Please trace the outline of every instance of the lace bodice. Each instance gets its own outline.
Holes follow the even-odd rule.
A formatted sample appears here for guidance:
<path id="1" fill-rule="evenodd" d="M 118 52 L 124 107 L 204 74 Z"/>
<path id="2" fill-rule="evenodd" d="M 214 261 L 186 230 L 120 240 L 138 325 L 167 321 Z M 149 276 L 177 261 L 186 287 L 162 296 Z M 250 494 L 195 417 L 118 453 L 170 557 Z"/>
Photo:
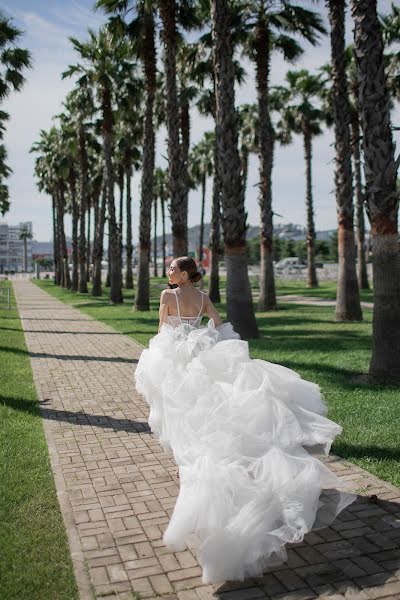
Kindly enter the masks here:
<path id="1" fill-rule="evenodd" d="M 185 317 L 181 316 L 180 312 L 179 301 L 178 296 L 175 289 L 173 289 L 175 295 L 178 315 L 176 316 L 169 315 L 168 317 L 169 321 L 168 322 L 175 328 L 182 324 L 188 324 L 194 327 L 199 327 L 201 324 L 203 316 L 202 314 L 204 302 L 204 293 L 200 289 L 201 297 L 201 307 L 199 312 L 197 316 L 189 316 Z"/>

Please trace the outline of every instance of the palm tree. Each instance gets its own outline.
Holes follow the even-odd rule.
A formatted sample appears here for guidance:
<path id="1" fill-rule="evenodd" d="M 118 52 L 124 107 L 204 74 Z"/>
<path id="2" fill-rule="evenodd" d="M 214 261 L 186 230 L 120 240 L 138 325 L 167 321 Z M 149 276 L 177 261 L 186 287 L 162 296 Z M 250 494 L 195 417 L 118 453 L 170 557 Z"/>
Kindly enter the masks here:
<path id="1" fill-rule="evenodd" d="M 348 320 L 355 321 L 362 320 L 362 315 L 355 263 L 355 247 L 353 213 L 353 196 L 350 133 L 350 106 L 348 97 L 345 61 L 344 20 L 345 0 L 329 0 L 328 4 L 331 29 L 332 94 L 332 101 L 334 122 L 336 155 L 335 168 L 335 180 L 338 226 L 339 271 L 337 289 L 335 318 L 340 321 Z"/>
<path id="2" fill-rule="evenodd" d="M 110 285 L 110 302 L 117 304 L 123 302 L 122 287 L 121 256 L 120 234 L 116 218 L 114 195 L 114 184 L 115 178 L 112 160 L 113 148 L 113 101 L 116 91 L 128 72 L 133 73 L 135 69 L 135 65 L 132 59 L 133 53 L 132 47 L 125 37 L 121 38 L 113 35 L 105 26 L 96 34 L 89 29 L 89 41 L 81 42 L 74 38 L 70 38 L 75 50 L 79 53 L 84 62 L 73 65 L 63 74 L 64 77 L 79 74 L 81 84 L 85 86 L 91 86 L 95 88 L 100 103 L 102 116 L 102 130 L 104 162 L 106 173 L 107 201 L 109 220 Z"/>
<path id="3" fill-rule="evenodd" d="M 78 151 L 79 173 L 79 250 L 78 254 L 79 266 L 78 287 L 79 293 L 87 293 L 87 246 L 86 215 L 89 208 L 88 147 L 88 119 L 93 116 L 95 109 L 92 89 L 88 84 L 87 79 L 80 79 L 77 83 L 73 91 L 68 94 L 66 104 L 70 112 L 72 121 L 76 131 L 76 135 Z M 69 71 L 63 74 L 63 77 L 68 76 L 73 73 Z"/>
<path id="4" fill-rule="evenodd" d="M 306 168 L 306 203 L 307 225 L 307 286 L 311 288 L 317 287 L 318 283 L 315 264 L 315 230 L 312 185 L 312 142 L 314 137 L 322 134 L 321 126 L 326 117 L 324 111 L 321 107 L 321 99 L 323 95 L 324 87 L 322 75 L 314 75 L 303 69 L 299 71 L 288 71 L 285 78 L 288 87 L 276 87 L 276 91 L 281 94 L 283 107 L 281 121 L 277 124 L 281 130 L 281 134 L 287 143 L 291 141 L 291 133 L 301 134 L 303 138 L 304 153 Z"/>
<path id="5" fill-rule="evenodd" d="M 106 179 L 104 165 L 100 163 L 98 171 L 101 177 L 100 196 L 98 206 L 95 215 L 94 233 L 93 254 L 92 296 L 102 296 L 102 281 L 101 276 L 104 245 L 104 229 L 106 217 L 107 195 Z"/>
<path id="6" fill-rule="evenodd" d="M 230 39 L 231 15 L 227 0 L 212 0 L 211 7 L 215 70 L 217 109 L 216 113 L 218 154 L 218 168 L 221 185 L 221 200 L 223 212 L 222 224 L 224 233 L 225 259 L 227 274 L 227 316 L 242 338 L 258 337 L 259 333 L 255 317 L 247 268 L 246 245 L 246 217 L 240 172 L 240 162 L 238 148 L 237 116 L 235 111 L 233 50 Z"/>
<path id="7" fill-rule="evenodd" d="M 15 27 L 11 18 L 7 17 L 1 9 L 0 11 L 0 104 L 7 98 L 12 91 L 20 91 L 25 81 L 23 74 L 24 69 L 32 68 L 30 52 L 17 46 L 22 35 L 22 31 Z M 11 168 L 6 164 L 7 156 L 7 151 L 3 144 L 0 144 L 0 212 L 3 216 L 8 211 L 10 206 L 9 195 L 9 190 L 5 181 L 12 172 Z M 5 127 L 5 122 L 10 116 L 5 112 L 0 109 L 0 139 L 3 139 L 3 134 Z"/>
<path id="8" fill-rule="evenodd" d="M 361 137 L 358 98 L 358 83 L 356 66 L 354 58 L 354 45 L 349 45 L 345 51 L 346 73 L 349 86 L 350 118 L 350 134 L 354 173 L 355 217 L 357 236 L 357 276 L 359 289 L 369 289 L 369 285 L 367 272 L 365 234 L 364 205 L 365 201 L 362 180 Z M 331 72 L 331 67 L 329 64 L 329 72 Z"/>
<path id="9" fill-rule="evenodd" d="M 165 206 L 170 198 L 168 182 L 168 172 L 164 170 L 159 167 L 157 167 L 155 171 L 154 186 L 154 190 L 155 198 L 160 199 L 162 222 L 162 258 L 163 262 L 162 273 L 162 277 L 166 277 L 166 238 L 165 215 Z"/>
<path id="10" fill-rule="evenodd" d="M 241 171 L 244 197 L 246 198 L 246 194 L 248 173 L 248 164 L 250 154 L 257 153 L 259 149 L 259 126 L 257 106 L 254 104 L 244 104 L 238 107 L 239 133 L 239 142 L 241 162 Z"/>
<path id="11" fill-rule="evenodd" d="M 201 114 L 211 117 L 215 120 L 215 141 L 213 161 L 214 165 L 212 200 L 212 210 L 209 239 L 210 263 L 208 294 L 213 303 L 221 302 L 219 282 L 219 260 L 221 253 L 220 225 L 221 217 L 221 184 L 218 167 L 217 129 L 216 116 L 217 109 L 216 104 L 216 87 L 214 67 L 212 35 L 205 33 L 200 41 L 196 43 L 191 61 L 192 71 L 192 77 L 201 91 L 197 103 L 197 107 Z M 235 81 L 240 85 L 244 80 L 244 71 L 239 61 L 233 59 Z M 208 80 L 211 84 L 210 89 L 205 85 Z"/>
<path id="12" fill-rule="evenodd" d="M 188 120 L 184 118 L 189 116 L 188 107 L 188 97 L 181 89 L 181 105 L 185 110 L 179 111 L 177 84 L 177 43 L 178 39 L 177 22 L 181 21 L 186 29 L 199 25 L 191 0 L 186 0 L 179 2 L 175 0 L 159 0 L 158 5 L 162 23 L 161 37 L 164 45 L 164 61 L 166 96 L 166 120 L 168 135 L 168 152 L 170 176 L 169 175 L 171 199 L 171 217 L 173 241 L 173 252 L 175 256 L 187 255 L 187 243 L 188 183 L 187 170 L 188 136 Z M 180 123 L 177 117 L 180 112 L 183 117 Z M 182 129 L 182 144 L 180 140 L 180 125 Z"/>
<path id="13" fill-rule="evenodd" d="M 33 238 L 33 236 L 30 230 L 27 226 L 28 225 L 23 225 L 20 230 L 19 235 L 19 240 L 23 240 L 24 246 L 24 272 L 27 272 L 28 259 L 27 242 Z"/>
<path id="14" fill-rule="evenodd" d="M 154 5 L 144 0 L 133 0 L 129 2 L 125 0 L 97 0 L 97 7 L 103 8 L 108 14 L 114 14 L 111 20 L 118 32 L 122 31 L 129 35 L 135 51 L 143 66 L 145 93 L 145 108 L 143 146 L 143 158 L 139 226 L 139 258 L 137 282 L 137 292 L 135 298 L 135 309 L 140 310 L 149 310 L 149 259 L 150 245 L 151 211 L 153 199 L 155 144 L 154 119 L 154 104 L 156 88 L 156 61 Z M 128 24 L 125 19 L 132 9 L 133 18 Z"/>
<path id="15" fill-rule="evenodd" d="M 8 186 L 3 182 L 8 178 L 12 172 L 12 169 L 8 166 L 7 161 L 7 152 L 6 148 L 4 144 L 0 143 L 0 212 L 2 216 L 8 211 L 10 206 L 9 197 L 9 191 Z"/>
<path id="16" fill-rule="evenodd" d="M 123 180 L 125 180 L 126 194 L 126 262 L 125 285 L 126 289 L 133 289 L 132 257 L 133 253 L 132 234 L 132 202 L 131 181 L 133 172 L 140 169 L 142 156 L 141 149 L 143 141 L 143 128 L 142 124 L 144 115 L 142 100 L 143 81 L 137 75 L 134 79 L 130 76 L 118 90 L 117 101 L 118 105 L 116 134 L 118 153 L 118 162 L 120 189 L 124 187 Z M 120 197 L 119 224 L 120 231 L 123 232 L 123 197 L 122 192 Z"/>
<path id="17" fill-rule="evenodd" d="M 54 221 L 54 228 L 56 232 L 54 241 L 58 246 L 56 251 L 57 257 L 57 266 L 60 271 L 56 275 L 56 282 L 68 289 L 71 287 L 71 283 L 68 262 L 68 255 L 64 224 L 64 217 L 66 210 L 66 190 L 69 174 L 69 165 L 65 158 L 65 154 L 62 145 L 62 137 L 61 132 L 54 126 L 47 132 L 41 129 L 40 136 L 40 140 L 32 145 L 31 152 L 41 153 L 36 161 L 35 172 L 39 179 L 38 185 L 39 189 L 44 191 L 52 196 Z"/>
<path id="18" fill-rule="evenodd" d="M 373 264 L 374 307 L 373 312 L 373 346 L 369 372 L 370 378 L 390 382 L 400 381 L 400 267 L 398 237 L 398 223 L 399 191 L 396 186 L 397 172 L 400 159 L 395 160 L 390 120 L 388 89 L 385 80 L 382 36 L 379 25 L 376 0 L 352 0 L 352 14 L 355 26 L 355 55 L 357 66 L 359 85 L 359 102 L 361 114 L 361 126 L 363 134 L 363 147 L 367 210 L 371 225 Z"/>
<path id="19" fill-rule="evenodd" d="M 245 39 L 244 49 L 255 65 L 259 124 L 259 139 L 260 167 L 259 198 L 261 217 L 261 243 L 260 287 L 259 310 L 276 309 L 276 300 L 272 258 L 273 246 L 272 201 L 272 177 L 274 136 L 271 123 L 269 105 L 269 85 L 271 56 L 274 51 L 281 51 L 285 58 L 292 61 L 299 57 L 303 51 L 294 36 L 299 35 L 315 46 L 321 33 L 326 33 L 321 18 L 318 14 L 289 1 L 266 0 L 264 3 L 257 0 L 245 0 L 241 21 L 241 25 Z"/>
<path id="20" fill-rule="evenodd" d="M 198 253 L 198 261 L 202 263 L 203 257 L 204 234 L 205 198 L 206 200 L 206 184 L 207 178 L 213 174 L 213 167 L 215 140 L 215 132 L 206 132 L 201 140 L 192 149 L 189 160 L 190 168 L 190 175 L 192 183 L 194 187 L 201 185 L 202 195 L 201 208 L 200 231 Z"/>
<path id="21" fill-rule="evenodd" d="M 79 283 L 78 229 L 79 217 L 79 204 L 77 196 L 76 184 L 78 176 L 75 166 L 78 161 L 78 156 L 73 113 L 74 107 L 71 101 L 71 97 L 68 95 L 64 105 L 64 112 L 58 115 L 61 131 L 61 141 L 64 155 L 64 159 L 69 168 L 68 187 L 68 194 L 72 219 L 72 267 L 71 290 L 78 291 Z"/>
<path id="22" fill-rule="evenodd" d="M 13 25 L 12 19 L 6 16 L 2 10 L 0 10 L 0 29 L 1 33 L 0 38 L 0 103 L 4 101 L 12 91 L 20 91 L 25 81 L 23 74 L 24 69 L 31 68 L 31 54 L 28 50 L 16 47 L 23 32 Z"/>

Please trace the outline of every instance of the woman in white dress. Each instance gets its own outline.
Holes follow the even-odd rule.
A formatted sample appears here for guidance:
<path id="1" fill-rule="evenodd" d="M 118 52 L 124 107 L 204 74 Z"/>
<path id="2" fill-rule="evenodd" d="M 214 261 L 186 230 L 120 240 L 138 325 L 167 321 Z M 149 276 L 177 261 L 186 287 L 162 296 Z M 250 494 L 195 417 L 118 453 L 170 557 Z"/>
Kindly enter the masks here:
<path id="1" fill-rule="evenodd" d="M 357 498 L 315 455 L 319 453 L 329 454 L 332 442 L 343 428 L 326 417 L 327 407 L 316 384 L 301 379 L 297 373 L 280 365 L 249 357 L 248 343 L 240 338 L 230 323 L 223 323 L 208 296 L 193 285 L 201 278 L 193 258 L 181 257 L 173 260 L 168 272 L 170 287 L 161 293 L 159 333 L 150 340 L 149 348 L 143 351 L 135 372 L 136 386 L 150 406 L 149 425 L 165 449 L 172 451 L 179 470 L 180 492 L 171 518 L 163 538 L 166 545 L 175 551 L 184 549 L 188 544 L 196 547 L 198 559 L 203 567 L 203 583 L 242 580 L 247 577 L 261 575 L 266 568 L 284 562 L 287 557 L 285 543 L 301 541 L 306 533 L 329 525 L 343 509 Z M 204 313 L 209 317 L 208 326 L 200 326 Z"/>

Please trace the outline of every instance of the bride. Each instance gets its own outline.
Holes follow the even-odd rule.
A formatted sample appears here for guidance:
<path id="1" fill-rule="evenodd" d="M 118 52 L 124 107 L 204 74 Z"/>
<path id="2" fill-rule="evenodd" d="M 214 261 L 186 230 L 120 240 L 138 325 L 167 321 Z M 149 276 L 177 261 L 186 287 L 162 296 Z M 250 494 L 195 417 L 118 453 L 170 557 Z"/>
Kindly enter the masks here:
<path id="1" fill-rule="evenodd" d="M 329 525 L 343 509 L 356 499 L 341 480 L 314 455 L 320 453 L 329 454 L 333 439 L 342 432 L 342 427 L 326 418 L 327 408 L 316 384 L 301 379 L 297 373 L 280 365 L 250 358 L 248 345 L 233 329 L 231 323 L 223 323 L 208 296 L 193 285 L 201 278 L 193 258 L 181 257 L 173 260 L 168 272 L 170 288 L 161 292 L 159 333 L 150 340 L 149 348 L 143 351 L 135 372 L 136 386 L 150 406 L 149 424 L 164 449 L 172 451 L 179 470 L 180 490 L 174 510 L 163 539 L 166 545 L 175 551 L 182 550 L 189 544 L 194 545 L 203 571 L 203 583 L 214 583 L 261 575 L 266 568 L 283 563 L 287 558 L 285 544 L 301 541 L 306 533 Z M 206 326 L 200 325 L 205 314 L 210 318 Z"/>

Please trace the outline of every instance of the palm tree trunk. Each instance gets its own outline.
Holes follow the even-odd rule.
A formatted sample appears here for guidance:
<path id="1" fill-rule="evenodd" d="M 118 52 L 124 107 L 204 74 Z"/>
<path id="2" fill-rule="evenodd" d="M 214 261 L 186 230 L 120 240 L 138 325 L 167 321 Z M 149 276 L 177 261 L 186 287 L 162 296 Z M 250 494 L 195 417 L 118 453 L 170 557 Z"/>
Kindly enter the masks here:
<path id="1" fill-rule="evenodd" d="M 358 112 L 353 110 L 351 116 L 351 140 L 354 169 L 354 176 L 356 204 L 356 219 L 357 241 L 357 254 L 358 256 L 357 271 L 358 284 L 360 289 L 369 289 L 366 260 L 365 230 L 364 213 L 364 196 L 362 188 L 361 171 L 360 140 L 360 128 Z"/>
<path id="2" fill-rule="evenodd" d="M 58 224 L 58 214 L 56 196 L 55 191 L 52 195 L 52 204 L 53 226 L 53 246 L 54 268 L 54 283 L 59 286 L 61 282 L 60 261 L 59 245 Z"/>
<path id="3" fill-rule="evenodd" d="M 258 309 L 262 311 L 276 309 L 276 299 L 273 260 L 272 182 L 273 154 L 273 136 L 268 104 L 269 70 L 270 55 L 269 50 L 270 43 L 268 31 L 263 19 L 263 9 L 260 9 L 259 20 L 256 27 L 256 71 L 258 107 L 260 134 L 260 174 L 259 197 L 261 227 L 260 232 L 260 293 L 258 305 Z"/>
<path id="4" fill-rule="evenodd" d="M 111 97 L 110 90 L 104 86 L 102 98 L 103 128 L 103 145 L 106 179 L 107 201 L 109 220 L 109 257 L 110 279 L 110 303 L 115 304 L 123 303 L 121 263 L 120 250 L 120 239 L 116 217 L 114 194 L 114 177 L 112 161 L 112 149 L 113 145 L 112 138 L 112 118 Z"/>
<path id="5" fill-rule="evenodd" d="M 86 257 L 86 274 L 87 282 L 91 281 L 90 280 L 90 274 L 91 252 L 91 204 L 89 201 L 88 205 L 87 218 L 87 234 Z"/>
<path id="6" fill-rule="evenodd" d="M 191 124 L 190 121 L 190 108 L 188 102 L 182 102 L 181 109 L 181 137 L 182 141 L 181 148 L 181 164 L 182 172 L 181 179 L 185 189 L 182 191 L 183 197 L 183 206 L 186 213 L 185 220 L 185 227 L 186 245 L 187 247 L 187 218 L 189 203 L 189 188 L 190 184 L 188 168 L 189 166 L 190 131 Z M 186 247 L 186 253 L 188 250 Z"/>
<path id="7" fill-rule="evenodd" d="M 123 245 L 123 217 L 124 195 L 124 169 L 121 164 L 118 169 L 118 181 L 119 195 L 120 193 L 119 200 L 119 217 L 118 228 L 120 244 L 120 251 L 121 269 L 121 273 L 122 271 Z"/>
<path id="8" fill-rule="evenodd" d="M 363 151 L 365 167 L 366 200 L 371 227 L 373 266 L 374 307 L 373 312 L 373 343 L 369 374 L 371 379 L 386 382 L 400 382 L 400 256 L 398 238 L 398 221 L 399 193 L 396 187 L 396 180 L 400 157 L 395 160 L 390 119 L 389 98 L 384 71 L 383 47 L 375 0 L 353 0 L 352 13 L 355 24 L 355 56 L 358 70 L 360 115 L 363 138 Z"/>
<path id="9" fill-rule="evenodd" d="M 137 290 L 135 301 L 135 309 L 146 311 L 150 309 L 149 300 L 149 257 L 151 226 L 151 209 L 153 198 L 155 150 L 154 113 L 154 106 L 156 83 L 156 56 L 154 36 L 154 19 L 150 14 L 146 16 L 144 47 L 144 69 L 146 93 L 145 104 L 143 160 L 139 228 L 139 256 Z"/>
<path id="10" fill-rule="evenodd" d="M 80 161 L 80 195 L 79 216 L 80 220 L 79 247 L 79 293 L 88 293 L 87 283 L 86 266 L 86 225 L 85 221 L 88 202 L 88 165 L 85 134 L 83 124 L 80 122 L 78 129 L 78 138 Z"/>
<path id="11" fill-rule="evenodd" d="M 211 222 L 209 239 L 210 257 L 210 269 L 208 295 L 213 303 L 220 303 L 221 301 L 219 282 L 219 266 L 220 244 L 220 233 L 221 187 L 218 172 L 218 162 L 217 133 L 216 134 L 214 148 L 214 170 L 213 185 L 212 208 Z"/>
<path id="12" fill-rule="evenodd" d="M 79 279 L 79 268 L 78 245 L 78 233 L 79 213 L 79 209 L 76 194 L 76 183 L 75 174 L 71 172 L 69 183 L 72 208 L 72 278 L 71 287 L 72 291 L 78 291 Z"/>
<path id="13" fill-rule="evenodd" d="M 205 209 L 206 187 L 206 174 L 202 174 L 202 192 L 201 215 L 200 227 L 199 244 L 199 259 L 198 257 L 199 262 L 202 262 L 203 258 L 204 235 L 204 223 Z"/>
<path id="14" fill-rule="evenodd" d="M 248 179 L 248 171 L 249 155 L 249 151 L 248 149 L 245 145 L 241 150 L 241 172 L 243 191 L 243 195 L 246 202 L 247 183 Z"/>
<path id="15" fill-rule="evenodd" d="M 338 321 L 350 320 L 355 321 L 362 320 L 362 315 L 355 263 L 355 247 L 353 213 L 353 201 L 350 132 L 350 107 L 348 98 L 347 83 L 345 68 L 344 12 L 345 0 L 328 0 L 329 16 L 331 27 L 331 53 L 333 85 L 332 90 L 334 118 L 336 160 L 335 173 L 335 180 L 338 226 L 338 241 L 339 267 L 335 316 Z"/>
<path id="16" fill-rule="evenodd" d="M 166 89 L 166 116 L 168 136 L 169 177 L 171 200 L 171 214 L 173 245 L 173 252 L 175 257 L 187 255 L 187 194 L 186 190 L 187 182 L 185 176 L 179 132 L 179 121 L 176 117 L 179 113 L 176 79 L 176 4 L 175 0 L 160 0 L 159 4 L 160 14 L 163 24 L 162 38 L 164 45 L 164 58 Z"/>
<path id="17" fill-rule="evenodd" d="M 64 190 L 64 186 L 63 182 L 60 182 L 58 190 L 59 216 L 58 223 L 59 221 L 59 236 L 61 248 L 62 279 L 62 286 L 67 289 L 70 289 L 71 283 L 69 271 L 68 258 L 68 253 L 65 234 L 64 224 L 65 202 Z"/>
<path id="18" fill-rule="evenodd" d="M 153 211 L 154 217 L 154 227 L 153 248 L 153 263 L 154 261 L 153 269 L 153 273 L 154 277 L 158 277 L 157 260 L 157 202 L 158 200 L 156 196 L 155 197 L 153 202 L 154 208 L 154 213 Z"/>
<path id="19" fill-rule="evenodd" d="M 126 186 L 126 274 L 125 285 L 126 289 L 133 289 L 133 278 L 132 257 L 133 253 L 132 234 L 132 208 L 131 185 L 132 172 L 131 161 L 129 151 L 126 154 L 125 166 Z"/>
<path id="20" fill-rule="evenodd" d="M 101 201 L 99 201 L 99 207 L 96 215 L 98 215 L 95 226 L 95 232 L 93 250 L 93 257 L 92 296 L 102 296 L 102 281 L 101 277 L 102 271 L 102 266 L 104 238 L 104 230 L 106 210 L 107 200 L 107 193 L 105 172 L 104 171 L 101 192 Z"/>
<path id="21" fill-rule="evenodd" d="M 27 243 L 27 239 L 25 236 L 23 240 L 24 242 L 24 271 L 26 274 L 27 270 L 28 258 Z"/>
<path id="22" fill-rule="evenodd" d="M 160 196 L 161 203 L 162 225 L 162 257 L 163 261 L 162 272 L 162 277 L 165 278 L 166 276 L 166 242 L 165 219 L 165 200 L 163 196 L 163 195 Z"/>
<path id="23" fill-rule="evenodd" d="M 221 200 L 223 212 L 224 252 L 227 275 L 227 317 L 242 338 L 253 338 L 259 335 L 255 317 L 247 266 L 246 245 L 246 219 L 241 178 L 238 145 L 237 116 L 235 109 L 233 53 L 230 38 L 230 16 L 227 0 L 212 0 L 211 6 L 214 53 L 214 63 L 216 78 L 217 106 L 217 119 L 218 166 L 221 185 Z"/>
<path id="24" fill-rule="evenodd" d="M 312 188 L 312 142 L 311 133 L 305 124 L 303 133 L 304 139 L 304 146 L 306 169 L 306 202 L 307 224 L 307 236 L 306 240 L 307 244 L 307 288 L 314 288 L 318 287 L 318 283 L 315 262 L 315 233 L 314 214 Z"/>

